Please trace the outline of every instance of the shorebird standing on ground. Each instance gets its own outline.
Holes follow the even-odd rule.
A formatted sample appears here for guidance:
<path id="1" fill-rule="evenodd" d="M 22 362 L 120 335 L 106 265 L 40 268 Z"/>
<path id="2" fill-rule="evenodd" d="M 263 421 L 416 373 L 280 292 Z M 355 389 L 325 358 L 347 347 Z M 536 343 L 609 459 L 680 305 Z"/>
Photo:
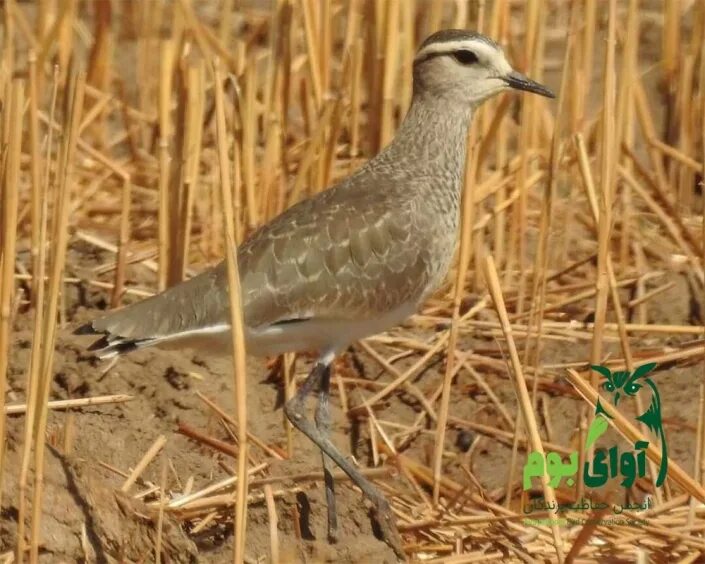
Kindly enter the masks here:
<path id="1" fill-rule="evenodd" d="M 429 36 L 418 50 L 413 65 L 413 97 L 411 106 L 393 141 L 380 154 L 333 187 L 299 203 L 257 230 L 238 249 L 247 352 L 267 356 L 293 351 L 317 350 L 320 356 L 302 386 L 284 408 L 288 419 L 322 450 L 328 511 L 329 539 L 335 540 L 337 527 L 331 461 L 341 468 L 372 503 L 383 537 L 401 559 L 404 554 L 392 511 L 384 497 L 328 438 L 330 365 L 337 354 L 355 341 L 393 327 L 412 315 L 447 276 L 456 243 L 468 127 L 475 109 L 488 98 L 511 88 L 553 97 L 551 91 L 512 69 L 500 47 L 493 40 L 472 31 L 444 30 Z M 77 330 L 81 334 L 103 334 L 90 348 L 106 358 L 150 345 L 219 346 L 229 351 L 230 325 L 227 271 L 224 262 L 155 296 L 101 317 Z M 320 397 L 313 422 L 304 416 L 306 395 L 318 387 Z"/>

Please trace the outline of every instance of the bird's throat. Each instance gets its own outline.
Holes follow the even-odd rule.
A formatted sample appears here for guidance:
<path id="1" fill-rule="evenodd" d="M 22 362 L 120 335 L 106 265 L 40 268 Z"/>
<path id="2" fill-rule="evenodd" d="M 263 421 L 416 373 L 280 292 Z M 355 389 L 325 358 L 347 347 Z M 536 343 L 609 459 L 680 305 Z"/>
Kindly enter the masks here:
<path id="1" fill-rule="evenodd" d="M 393 140 L 378 157 L 381 163 L 395 162 L 398 168 L 415 177 L 435 178 L 459 191 L 464 171 L 468 128 L 471 122 L 473 112 L 469 105 L 448 103 L 441 100 L 415 96 L 410 108 Z"/>

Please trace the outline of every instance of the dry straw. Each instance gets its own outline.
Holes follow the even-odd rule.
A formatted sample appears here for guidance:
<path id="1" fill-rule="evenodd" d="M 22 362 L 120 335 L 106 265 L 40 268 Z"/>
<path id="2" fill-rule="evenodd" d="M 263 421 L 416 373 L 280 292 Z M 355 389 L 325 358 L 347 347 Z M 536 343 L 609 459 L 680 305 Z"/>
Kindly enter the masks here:
<path id="1" fill-rule="evenodd" d="M 360 469 L 388 493 L 411 557 L 430 561 L 469 562 L 489 558 L 595 560 L 627 556 L 667 561 L 697 561 L 705 552 L 701 526 L 705 459 L 703 407 L 667 419 L 667 433 L 683 433 L 693 445 L 688 464 L 671 463 L 666 488 L 654 489 L 652 475 L 637 484 L 656 501 L 643 530 L 599 525 L 559 529 L 523 522 L 517 478 L 528 449 L 569 453 L 583 440 L 597 391 L 569 370 L 585 371 L 588 360 L 622 370 L 653 361 L 665 369 L 678 368 L 685 396 L 701 399 L 704 324 L 686 317 L 656 318 L 663 307 L 689 291 L 694 305 L 704 300 L 705 225 L 699 180 L 705 171 L 705 8 L 702 3 L 666 2 L 655 8 L 637 0 L 581 3 L 323 0 L 279 0 L 262 9 L 226 0 L 209 13 L 190 1 L 126 3 L 43 0 L 33 8 L 8 0 L 2 15 L 0 159 L 0 387 L 14 395 L 0 397 L 0 467 L 15 453 L 2 451 L 8 436 L 20 444 L 17 493 L 2 488 L 4 507 L 19 499 L 14 559 L 36 561 L 53 539 L 42 536 L 46 442 L 70 447 L 81 436 L 82 408 L 119 410 L 134 390 L 114 389 L 109 396 L 68 399 L 53 392 L 53 352 L 76 308 L 73 296 L 87 288 L 104 293 L 112 307 L 154 293 L 227 256 L 234 357 L 233 400 L 216 403 L 201 393 L 199 407 L 214 426 L 179 422 L 193 455 L 237 458 L 237 466 L 201 484 L 178 474 L 164 454 L 174 446 L 170 433 L 154 430 L 131 459 L 106 466 L 108 442 L 90 456 L 121 486 L 155 512 L 155 538 L 142 553 L 168 559 L 170 518 L 195 535 L 212 534 L 234 521 L 234 561 L 247 560 L 245 539 L 265 539 L 273 563 L 288 558 L 281 530 L 298 528 L 282 501 L 323 483 L 320 470 L 284 476 L 280 460 L 297 454 L 289 424 L 281 434 L 254 433 L 247 423 L 244 352 L 235 246 L 263 222 L 356 169 L 392 138 L 412 98 L 413 51 L 426 34 L 446 26 L 481 29 L 500 42 L 518 69 L 561 89 L 558 105 L 529 95 L 499 97 L 477 117 L 466 175 L 460 251 L 447 285 L 408 324 L 355 346 L 361 365 L 347 359 L 335 367 L 333 400 L 360 431 L 376 467 Z M 271 366 L 289 399 L 305 366 L 291 354 Z M 482 472 L 477 458 L 483 447 L 492 450 L 507 473 L 496 480 Z M 15 352 L 16 328 L 31 326 L 32 344 L 26 367 Z M 458 452 L 450 439 L 472 430 L 476 438 L 467 453 Z M 73 258 L 84 251 L 100 257 L 90 269 L 76 269 Z M 645 433 L 616 414 L 615 426 L 632 438 Z M 566 502 L 585 492 L 545 489 L 545 495 Z M 577 408 L 571 421 L 554 409 L 559 400 Z M 257 503 L 266 519 L 247 522 L 248 510 Z M 75 424 L 54 413 L 70 408 Z M 153 461 L 164 458 L 161 475 Z M 659 453 L 649 450 L 651 468 Z"/>
<path id="2" fill-rule="evenodd" d="M 25 83 L 20 78 L 7 83 L 9 95 L 5 99 L 10 101 L 9 118 L 5 122 L 6 127 L 3 131 L 3 138 L 8 143 L 2 157 L 2 224 L 2 254 L 0 258 L 0 403 L 2 410 L 0 414 L 0 468 L 3 468 L 5 439 L 5 405 L 12 319 L 12 308 L 15 297 L 14 268 L 16 257 L 19 174 L 20 170 L 20 156 L 25 99 Z M 0 475 L 0 503 L 2 500 L 2 489 L 3 477 Z"/>
<path id="3" fill-rule="evenodd" d="M 247 430 L 245 345 L 244 340 L 241 297 L 237 258 L 233 238 L 235 227 L 232 211 L 232 191 L 229 172 L 228 139 L 225 121 L 221 71 L 217 59 L 214 65 L 216 107 L 216 120 L 218 139 L 218 151 L 223 217 L 223 236 L 226 243 L 225 250 L 228 276 L 230 315 L 232 331 L 232 341 L 235 401 L 237 411 L 238 433 L 238 445 L 237 474 L 240 478 L 237 483 L 235 503 L 235 531 L 234 562 L 241 562 L 244 558 L 246 526 L 247 522 L 247 451 L 248 445 Z"/>
<path id="4" fill-rule="evenodd" d="M 474 200 L 475 182 L 478 165 L 477 136 L 478 120 L 474 120 L 467 133 L 467 150 L 461 210 L 461 222 L 460 245 L 454 290 L 453 309 L 451 324 L 448 340 L 448 353 L 439 413 L 434 454 L 434 481 L 433 500 L 434 504 L 438 504 L 440 492 L 440 480 L 442 473 L 442 462 L 452 381 L 455 374 L 454 370 L 455 352 L 458 342 L 458 324 L 460 317 L 460 307 L 464 292 L 467 273 L 472 251 L 472 243 L 471 239 L 475 204 Z"/>
<path id="5" fill-rule="evenodd" d="M 524 425 L 527 430 L 532 451 L 537 452 L 544 456 L 544 448 L 540 436 L 533 408 L 524 376 L 516 345 L 513 338 L 511 326 L 508 317 L 495 264 L 490 255 L 485 260 L 485 275 L 507 344 L 509 351 L 514 388 L 518 398 L 520 410 Z M 563 557 L 563 541 L 558 524 L 554 523 L 551 526 L 557 558 L 561 561 Z M 556 495 L 554 489 L 549 483 L 549 474 L 543 473 L 542 481 L 546 503 L 556 505 Z"/>

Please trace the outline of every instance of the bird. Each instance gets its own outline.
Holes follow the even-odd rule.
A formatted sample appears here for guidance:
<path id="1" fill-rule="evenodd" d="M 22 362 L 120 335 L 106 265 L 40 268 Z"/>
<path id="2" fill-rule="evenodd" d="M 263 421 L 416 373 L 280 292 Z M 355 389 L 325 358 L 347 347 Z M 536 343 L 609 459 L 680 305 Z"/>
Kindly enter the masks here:
<path id="1" fill-rule="evenodd" d="M 254 356 L 272 356 L 287 352 L 314 351 L 319 355 L 307 378 L 283 408 L 289 421 L 322 450 L 330 542 L 335 542 L 338 529 L 331 471 L 336 464 L 370 501 L 383 538 L 401 560 L 406 559 L 390 503 L 329 439 L 329 386 L 332 360 L 356 341 L 392 328 L 414 314 L 447 277 L 457 242 L 468 127 L 477 108 L 491 97 L 511 89 L 555 98 L 549 89 L 512 68 L 499 44 L 474 30 L 448 29 L 435 32 L 420 44 L 413 61 L 413 91 L 411 104 L 392 141 L 359 169 L 330 188 L 297 203 L 249 235 L 237 248 L 246 350 Z M 88 348 L 104 359 L 149 346 L 192 347 L 213 351 L 231 351 L 231 334 L 227 272 L 225 261 L 152 297 L 107 314 L 79 327 L 75 332 L 100 337 Z M 317 388 L 319 399 L 313 422 L 306 417 L 305 398 Z"/>

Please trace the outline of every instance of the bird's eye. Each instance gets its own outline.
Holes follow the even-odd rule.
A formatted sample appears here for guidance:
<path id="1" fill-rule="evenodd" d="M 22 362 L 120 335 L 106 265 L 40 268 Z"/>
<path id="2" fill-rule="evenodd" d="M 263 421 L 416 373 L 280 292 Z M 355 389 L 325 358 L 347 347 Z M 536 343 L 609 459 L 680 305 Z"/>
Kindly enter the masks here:
<path id="1" fill-rule="evenodd" d="M 614 385 L 610 382 L 605 382 L 603 385 L 603 389 L 607 391 L 608 392 L 613 392 L 615 389 Z"/>
<path id="2" fill-rule="evenodd" d="M 625 392 L 629 395 L 633 395 L 638 392 L 641 388 L 642 386 L 639 384 L 635 383 L 631 383 L 624 387 Z"/>
<path id="3" fill-rule="evenodd" d="M 478 58 L 476 54 L 469 50 L 459 50 L 452 53 L 457 61 L 464 65 L 470 65 L 478 62 Z"/>

